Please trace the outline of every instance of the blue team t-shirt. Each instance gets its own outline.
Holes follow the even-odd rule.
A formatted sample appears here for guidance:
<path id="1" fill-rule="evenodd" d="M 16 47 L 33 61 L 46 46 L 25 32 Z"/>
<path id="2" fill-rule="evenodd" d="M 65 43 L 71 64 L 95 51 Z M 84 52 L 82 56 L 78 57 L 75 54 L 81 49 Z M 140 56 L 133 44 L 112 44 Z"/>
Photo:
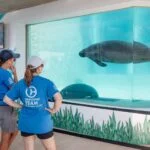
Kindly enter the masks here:
<path id="1" fill-rule="evenodd" d="M 53 122 L 50 114 L 45 108 L 49 107 L 48 104 L 48 100 L 52 98 L 58 91 L 56 87 L 53 82 L 45 78 L 38 76 L 34 76 L 31 83 L 29 87 L 26 84 L 24 79 L 21 80 L 17 83 L 15 85 L 6 95 L 13 100 L 20 98 L 20 99 L 23 104 L 23 106 L 21 110 L 19 115 L 19 119 L 18 128 L 23 132 L 38 134 L 46 133 L 52 130 L 53 128 Z"/>
<path id="2" fill-rule="evenodd" d="M 3 102 L 3 99 L 5 95 L 11 87 L 15 84 L 11 74 L 10 72 L 0 67 L 0 106 L 4 106 L 7 105 L 7 104 Z"/>

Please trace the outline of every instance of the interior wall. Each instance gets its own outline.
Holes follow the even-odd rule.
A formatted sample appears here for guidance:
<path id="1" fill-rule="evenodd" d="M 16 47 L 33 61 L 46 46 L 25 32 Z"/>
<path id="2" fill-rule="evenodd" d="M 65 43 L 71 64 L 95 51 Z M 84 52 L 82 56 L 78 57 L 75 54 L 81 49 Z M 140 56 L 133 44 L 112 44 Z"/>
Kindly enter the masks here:
<path id="1" fill-rule="evenodd" d="M 58 1 L 34 7 L 8 13 L 4 16 L 2 20 L 5 24 L 5 47 L 14 49 L 18 49 L 16 50 L 21 53 L 21 58 L 18 60 L 17 67 L 19 78 L 23 77 L 26 59 L 26 24 L 30 24 L 48 21 L 53 20 L 70 17 L 82 15 L 87 14 L 94 13 L 102 11 L 106 11 L 115 9 L 119 9 L 133 6 L 137 5 L 138 6 L 150 6 L 150 2 L 147 0 L 142 0 L 144 1 L 138 0 L 121 0 L 109 1 L 101 0 L 103 1 L 97 0 L 92 0 L 94 1 L 88 0 L 77 1 L 75 0 L 58 0 Z"/>

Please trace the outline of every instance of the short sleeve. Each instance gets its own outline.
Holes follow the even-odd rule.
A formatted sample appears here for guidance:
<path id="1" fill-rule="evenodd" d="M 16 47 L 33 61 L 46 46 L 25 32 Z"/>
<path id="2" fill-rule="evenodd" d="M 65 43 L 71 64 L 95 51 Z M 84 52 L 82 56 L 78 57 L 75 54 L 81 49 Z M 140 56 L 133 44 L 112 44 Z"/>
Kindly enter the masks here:
<path id="1" fill-rule="evenodd" d="M 19 84 L 18 83 L 14 85 L 6 94 L 6 96 L 13 100 L 13 101 L 19 98 Z"/>
<path id="2" fill-rule="evenodd" d="M 55 94 L 55 93 L 59 92 L 59 91 L 56 86 L 53 82 L 49 81 L 48 84 L 47 90 L 48 98 L 52 101 L 53 101 L 53 97 Z"/>
<path id="3" fill-rule="evenodd" d="M 9 88 L 10 88 L 15 84 L 13 79 L 10 73 L 9 73 L 5 74 L 5 76 L 3 78 L 3 83 Z"/>

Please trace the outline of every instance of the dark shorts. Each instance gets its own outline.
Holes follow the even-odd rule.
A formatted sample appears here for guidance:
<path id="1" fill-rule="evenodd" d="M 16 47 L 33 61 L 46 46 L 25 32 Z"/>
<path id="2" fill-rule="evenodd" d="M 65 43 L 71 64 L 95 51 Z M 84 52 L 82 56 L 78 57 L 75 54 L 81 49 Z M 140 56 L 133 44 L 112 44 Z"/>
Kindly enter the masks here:
<path id="1" fill-rule="evenodd" d="M 41 134 L 37 134 L 24 132 L 21 132 L 21 136 L 26 137 L 35 135 L 40 139 L 47 139 L 52 137 L 53 135 L 53 131 L 52 131 L 45 133 Z"/>

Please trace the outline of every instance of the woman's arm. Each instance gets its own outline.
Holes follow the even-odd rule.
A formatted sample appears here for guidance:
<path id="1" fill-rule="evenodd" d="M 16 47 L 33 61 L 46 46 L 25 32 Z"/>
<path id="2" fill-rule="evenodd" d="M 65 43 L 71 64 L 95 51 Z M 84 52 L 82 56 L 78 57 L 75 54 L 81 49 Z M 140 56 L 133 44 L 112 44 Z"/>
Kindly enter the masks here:
<path id="1" fill-rule="evenodd" d="M 22 105 L 17 103 L 12 100 L 7 96 L 5 96 L 3 100 L 4 102 L 10 106 L 17 108 L 22 108 Z"/>
<path id="2" fill-rule="evenodd" d="M 62 97 L 60 93 L 59 92 L 55 94 L 54 97 L 54 103 L 53 108 L 48 109 L 50 108 L 46 108 L 46 110 L 47 110 L 51 113 L 53 114 L 57 112 L 60 108 L 62 103 Z"/>
<path id="3" fill-rule="evenodd" d="M 10 68 L 14 77 L 14 82 L 17 83 L 18 82 L 17 71 L 16 73 L 16 68 L 17 67 L 13 66 Z"/>

